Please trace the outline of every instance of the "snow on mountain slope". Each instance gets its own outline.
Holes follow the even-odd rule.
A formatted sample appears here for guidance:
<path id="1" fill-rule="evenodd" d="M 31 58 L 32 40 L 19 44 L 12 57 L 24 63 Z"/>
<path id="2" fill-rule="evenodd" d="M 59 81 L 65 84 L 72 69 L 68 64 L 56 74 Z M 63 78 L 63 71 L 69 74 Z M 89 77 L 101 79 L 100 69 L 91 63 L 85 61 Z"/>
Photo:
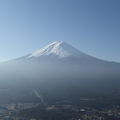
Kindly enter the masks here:
<path id="1" fill-rule="evenodd" d="M 55 56 L 59 58 L 74 57 L 78 57 L 87 56 L 87 55 L 74 48 L 68 44 L 62 41 L 56 41 L 38 50 L 27 56 L 27 58 L 31 58 L 35 57 L 35 58 L 43 56 L 52 56 L 50 55 Z"/>

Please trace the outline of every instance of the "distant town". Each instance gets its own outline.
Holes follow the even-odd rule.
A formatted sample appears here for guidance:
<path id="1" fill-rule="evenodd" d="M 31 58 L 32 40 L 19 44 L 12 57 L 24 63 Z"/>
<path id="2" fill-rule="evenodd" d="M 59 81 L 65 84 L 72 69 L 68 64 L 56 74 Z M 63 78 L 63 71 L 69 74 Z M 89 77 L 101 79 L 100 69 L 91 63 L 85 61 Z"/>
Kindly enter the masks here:
<path id="1" fill-rule="evenodd" d="M 10 103 L 8 104 L 1 104 L 0 107 L 0 120 L 120 120 L 120 106 L 118 105 L 110 107 L 98 108 L 88 107 L 84 107 L 73 105 L 68 104 L 66 105 L 53 105 L 49 106 L 41 103 Z"/>

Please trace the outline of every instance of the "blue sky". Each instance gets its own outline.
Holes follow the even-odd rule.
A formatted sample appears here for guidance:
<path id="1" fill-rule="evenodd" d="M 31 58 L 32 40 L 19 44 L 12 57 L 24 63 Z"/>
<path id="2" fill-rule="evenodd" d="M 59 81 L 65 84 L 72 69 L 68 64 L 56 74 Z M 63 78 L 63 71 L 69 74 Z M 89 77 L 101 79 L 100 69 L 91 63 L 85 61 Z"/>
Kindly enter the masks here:
<path id="1" fill-rule="evenodd" d="M 84 52 L 99 58 L 111 61 L 115 61 L 120 62 L 120 6 L 120 0 L 0 0 L 0 61 L 8 60 L 25 55 L 37 49 L 38 49 L 47 44 L 57 40 L 61 40 L 69 43 L 80 50 Z"/>

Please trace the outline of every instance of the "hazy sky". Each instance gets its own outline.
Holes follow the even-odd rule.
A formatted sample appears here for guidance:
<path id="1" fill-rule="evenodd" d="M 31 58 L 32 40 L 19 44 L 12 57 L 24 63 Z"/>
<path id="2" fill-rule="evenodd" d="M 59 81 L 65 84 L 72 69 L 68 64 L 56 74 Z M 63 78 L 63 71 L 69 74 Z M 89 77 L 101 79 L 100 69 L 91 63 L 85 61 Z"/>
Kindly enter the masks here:
<path id="1" fill-rule="evenodd" d="M 52 41 L 61 40 L 69 43 L 80 50 L 94 56 L 104 59 L 112 61 L 120 61 L 120 0 L 0 0 L 0 61 L 6 60 L 14 58 L 25 55 L 35 50 L 40 48 L 45 45 L 52 42 Z"/>

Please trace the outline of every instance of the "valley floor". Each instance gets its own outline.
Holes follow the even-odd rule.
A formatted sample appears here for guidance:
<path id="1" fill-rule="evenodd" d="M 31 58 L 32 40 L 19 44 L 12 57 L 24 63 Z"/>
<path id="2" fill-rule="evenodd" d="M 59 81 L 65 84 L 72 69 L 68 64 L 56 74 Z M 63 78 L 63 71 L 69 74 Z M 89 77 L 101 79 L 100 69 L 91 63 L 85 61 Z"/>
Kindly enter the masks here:
<path id="1" fill-rule="evenodd" d="M 99 108 L 85 107 L 78 106 L 72 105 L 53 105 L 49 106 L 37 103 L 21 103 L 13 104 L 15 103 L 12 103 L 8 104 L 1 104 L 0 107 L 0 120 L 120 120 L 120 106 L 118 105 L 110 107 Z"/>

